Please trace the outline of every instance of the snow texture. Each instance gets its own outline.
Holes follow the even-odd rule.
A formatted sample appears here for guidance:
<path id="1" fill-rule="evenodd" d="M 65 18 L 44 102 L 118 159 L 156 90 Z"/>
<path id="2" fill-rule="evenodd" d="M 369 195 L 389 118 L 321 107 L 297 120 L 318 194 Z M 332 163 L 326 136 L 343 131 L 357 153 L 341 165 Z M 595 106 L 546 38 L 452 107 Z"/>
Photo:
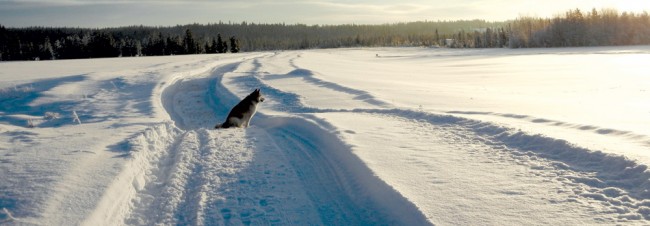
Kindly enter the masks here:
<path id="1" fill-rule="evenodd" d="M 1 63 L 0 74 L 0 224 L 17 225 L 486 225 L 650 224 L 649 130 L 650 96 L 647 92 L 650 47 L 627 47 L 509 50 L 505 49 L 467 50 L 410 48 L 386 48 L 264 52 L 232 54 Z M 266 98 L 247 129 L 212 129 L 242 97 L 259 87 Z"/>

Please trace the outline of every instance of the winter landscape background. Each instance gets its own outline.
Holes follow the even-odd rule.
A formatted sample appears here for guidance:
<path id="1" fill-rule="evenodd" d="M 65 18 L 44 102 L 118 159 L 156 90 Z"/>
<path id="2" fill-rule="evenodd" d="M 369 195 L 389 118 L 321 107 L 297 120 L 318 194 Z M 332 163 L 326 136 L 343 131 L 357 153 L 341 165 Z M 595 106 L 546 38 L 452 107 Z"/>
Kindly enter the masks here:
<path id="1" fill-rule="evenodd" d="M 650 225 L 650 76 L 650 2 L 630 0 L 563 0 L 561 4 L 495 0 L 442 2 L 413 0 L 396 2 L 368 0 L 268 1 L 139 1 L 36 0 L 30 1 L 0 1 L 0 225 Z M 213 129 L 244 96 L 259 88 L 267 100 L 259 105 L 249 128 Z"/>
<path id="2" fill-rule="evenodd" d="M 1 63 L 0 186 L 1 223 L 57 225 L 62 224 L 113 225 L 188 224 L 327 224 L 473 225 L 484 224 L 647 224 L 650 217 L 650 196 L 648 192 L 650 135 L 647 128 L 650 118 L 648 64 L 650 47 L 646 46 L 613 47 L 521 49 L 368 48 L 147 57 L 21 62 Z M 248 129 L 213 130 L 213 126 L 224 118 L 232 106 L 257 87 L 267 96 Z"/>
<path id="3" fill-rule="evenodd" d="M 261 51 L 359 47 L 439 47 L 462 48 L 522 48 L 645 45 L 650 45 L 650 16 L 648 12 L 620 11 L 613 8 L 582 10 L 575 8 L 551 17 L 521 16 L 503 21 L 487 21 L 482 19 L 422 21 L 376 24 L 341 24 L 337 25 L 269 23 L 242 22 L 238 23 L 220 21 L 216 23 L 200 24 L 196 23 L 172 26 L 131 26 L 100 28 L 56 27 L 33 26 L 29 27 L 5 27 L 0 23 L 0 61 L 74 59 L 113 57 L 151 56 Z"/>

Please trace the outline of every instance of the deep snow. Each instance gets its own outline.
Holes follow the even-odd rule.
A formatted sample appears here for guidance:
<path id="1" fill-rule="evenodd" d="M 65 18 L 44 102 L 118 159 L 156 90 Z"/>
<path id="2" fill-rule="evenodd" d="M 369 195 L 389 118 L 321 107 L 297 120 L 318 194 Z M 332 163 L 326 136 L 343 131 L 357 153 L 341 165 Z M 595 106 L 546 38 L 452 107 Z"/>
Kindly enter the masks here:
<path id="1" fill-rule="evenodd" d="M 516 225 L 650 223 L 650 172 L 646 171 L 650 160 L 650 131 L 646 130 L 650 120 L 649 69 L 650 46 L 510 50 L 506 49 L 471 50 L 402 48 L 343 49 L 208 55 L 0 63 L 0 223 L 50 225 L 70 224 L 111 225 L 191 224 L 196 225 L 354 225 L 377 224 L 404 225 Z M 267 96 L 248 129 L 212 130 L 234 104 L 257 87 Z"/>

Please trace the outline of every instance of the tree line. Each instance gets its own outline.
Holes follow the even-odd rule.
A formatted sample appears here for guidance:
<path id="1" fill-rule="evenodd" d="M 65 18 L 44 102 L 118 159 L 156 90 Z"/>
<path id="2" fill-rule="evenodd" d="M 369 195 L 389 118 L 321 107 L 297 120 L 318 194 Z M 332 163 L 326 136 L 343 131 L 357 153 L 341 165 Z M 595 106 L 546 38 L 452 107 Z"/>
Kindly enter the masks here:
<path id="1" fill-rule="evenodd" d="M 425 21 L 376 25 L 315 25 L 293 24 L 225 23 L 221 22 L 204 25 L 194 24 L 163 27 L 135 26 L 99 29 L 31 27 L 25 28 L 6 28 L 0 24 L 0 61 L 17 60 L 34 60 L 143 56 L 238 52 L 243 51 L 286 50 L 301 49 L 352 47 L 443 46 L 455 48 L 516 48 L 650 44 L 650 17 L 647 12 L 639 13 L 619 12 L 613 9 L 591 10 L 588 14 L 577 9 L 549 18 L 524 17 L 502 22 L 490 22 L 483 20 Z M 221 34 L 229 34 L 229 38 L 223 38 Z"/>
<path id="2" fill-rule="evenodd" d="M 17 60 L 46 60 L 115 57 L 141 56 L 176 55 L 189 54 L 239 52 L 239 40 L 233 36 L 225 41 L 219 33 L 214 37 L 205 37 L 197 39 L 190 29 L 185 29 L 184 33 L 176 32 L 163 33 L 154 28 L 144 27 L 131 27 L 100 29 L 66 28 L 45 28 L 41 27 L 19 28 L 6 28 L 0 24 L 0 61 Z"/>
<path id="3" fill-rule="evenodd" d="M 588 12 L 584 12 L 578 9 L 574 9 L 553 18 L 543 18 L 523 17 L 516 20 L 511 23 L 508 28 L 511 32 L 508 47 L 513 48 L 544 47 L 560 47 L 593 46 L 634 45 L 645 45 L 650 44 L 650 17 L 648 12 L 638 13 L 624 12 L 620 13 L 616 10 L 612 9 L 592 10 Z"/>
<path id="4" fill-rule="evenodd" d="M 514 20 L 505 22 L 499 26 L 468 30 L 462 29 L 453 34 L 445 34 L 448 47 L 463 48 L 536 48 L 559 47 L 606 46 L 629 45 L 650 45 L 650 17 L 648 12 L 638 13 L 624 12 L 620 13 L 614 9 L 603 9 L 599 10 L 593 9 L 586 13 L 579 9 L 575 9 L 551 18 L 527 17 L 521 17 Z"/>
<path id="5" fill-rule="evenodd" d="M 236 52 L 243 51 L 287 50 L 300 49 L 375 46 L 431 46 L 440 44 L 437 40 L 444 39 L 446 34 L 459 29 L 468 30 L 481 27 L 496 26 L 501 23 L 479 20 L 455 21 L 418 22 L 376 25 L 318 25 L 288 24 L 225 23 L 221 22 L 207 25 L 196 24 L 161 27 L 135 26 L 99 29 L 38 27 L 18 28 L 6 28 L 0 25 L 0 60 L 41 60 L 86 58 L 169 55 Z M 231 34 L 230 38 L 221 37 L 221 34 Z"/>

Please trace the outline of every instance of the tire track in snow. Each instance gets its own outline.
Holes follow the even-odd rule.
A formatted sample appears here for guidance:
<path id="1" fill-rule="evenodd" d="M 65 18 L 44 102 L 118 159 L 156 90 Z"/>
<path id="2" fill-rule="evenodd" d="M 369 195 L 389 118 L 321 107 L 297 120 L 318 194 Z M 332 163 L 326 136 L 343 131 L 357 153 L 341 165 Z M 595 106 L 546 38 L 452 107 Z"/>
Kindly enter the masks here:
<path id="1" fill-rule="evenodd" d="M 566 141 L 540 135 L 532 135 L 486 122 L 451 116 L 400 109 L 380 107 L 376 109 L 336 109 L 307 107 L 300 100 L 301 96 L 295 93 L 284 91 L 270 85 L 264 80 L 280 79 L 310 74 L 308 70 L 297 69 L 289 73 L 276 75 L 267 73 L 245 72 L 235 75 L 232 84 L 240 84 L 242 90 L 263 87 L 270 99 L 281 100 L 273 108 L 281 112 L 299 113 L 300 116 L 309 118 L 316 113 L 337 113 L 344 112 L 356 114 L 366 113 L 386 115 L 411 120 L 416 120 L 433 125 L 454 134 L 453 138 L 461 142 L 473 143 L 488 147 L 482 151 L 499 155 L 497 160 L 506 164 L 524 165 L 532 171 L 531 175 L 555 181 L 561 184 L 557 192 L 571 194 L 563 199 L 549 200 L 550 204 L 576 202 L 584 207 L 593 209 L 610 218 L 601 220 L 616 222 L 623 222 L 641 220 L 650 220 L 650 197 L 648 193 L 650 189 L 650 174 L 647 170 L 647 166 L 618 155 L 609 154 L 574 146 Z M 256 61 L 253 68 L 260 68 L 266 62 Z M 290 106 L 285 110 L 280 106 Z M 505 162 L 504 158 L 510 160 Z"/>
<path id="2" fill-rule="evenodd" d="M 374 176 L 360 160 L 351 154 L 351 150 L 337 139 L 329 136 L 329 132 L 300 117 L 273 117 L 258 113 L 257 120 L 251 124 L 259 125 L 269 134 L 273 134 L 273 144 L 291 156 L 288 160 L 292 164 L 308 194 L 313 203 L 318 206 L 318 214 L 325 225 L 336 224 L 349 224 L 353 222 L 360 224 L 375 224 L 379 223 L 413 225 L 425 225 L 429 224 L 421 213 L 411 203 L 385 183 Z M 297 107 L 288 112 L 304 110 L 308 111 L 317 109 L 304 108 L 300 103 L 297 96 L 262 84 L 254 77 L 253 80 L 238 81 L 233 88 L 246 90 L 251 86 L 263 85 L 264 89 L 269 101 L 276 97 L 283 103 L 289 102 L 288 107 Z M 215 88 L 216 95 L 225 99 L 238 99 L 223 86 L 224 82 L 220 80 Z M 235 75 L 243 79 L 249 79 L 256 73 L 237 73 L 227 73 L 223 76 L 230 76 Z M 331 137 L 323 142 L 322 137 Z"/>
<path id="3" fill-rule="evenodd" d="M 134 206 L 130 218 L 126 220 L 126 224 L 171 224 L 188 223 L 197 224 L 202 223 L 202 202 L 204 193 L 201 192 L 201 180 L 202 166 L 200 162 L 203 155 L 202 147 L 205 142 L 205 136 L 200 136 L 192 129 L 205 127 L 205 125 L 213 124 L 216 119 L 214 113 L 209 106 L 211 101 L 208 97 L 209 84 L 215 80 L 210 76 L 232 70 L 240 63 L 231 63 L 229 64 L 221 65 L 210 71 L 192 76 L 177 79 L 162 92 L 161 98 L 164 107 L 177 127 L 186 131 L 181 135 L 174 138 L 174 145 L 161 151 L 162 158 L 153 158 L 149 160 L 151 164 L 155 165 L 146 177 L 148 182 L 143 190 L 139 192 L 134 201 Z"/>
<path id="4" fill-rule="evenodd" d="M 323 77 L 318 74 L 318 73 L 308 69 L 302 68 L 296 64 L 296 60 L 302 57 L 301 53 L 295 57 L 289 60 L 289 64 L 295 69 L 285 75 L 278 76 L 279 78 L 286 77 L 302 77 L 303 80 L 307 82 L 317 86 L 326 88 L 334 91 L 341 92 L 357 96 L 353 99 L 360 100 L 369 104 L 380 107 L 390 107 L 393 105 L 388 102 L 382 100 L 374 96 L 370 93 L 366 91 L 345 86 L 341 85 L 337 83 L 327 81 L 319 77 Z M 276 79 L 277 77 L 272 78 Z"/>
<path id="5" fill-rule="evenodd" d="M 355 109 L 331 111 L 332 113 L 373 114 L 399 118 L 404 120 L 433 125 L 439 130 L 453 135 L 448 138 L 455 142 L 490 147 L 481 151 L 494 156 L 493 161 L 526 166 L 531 170 L 531 176 L 539 177 L 558 182 L 562 186 L 548 189 L 557 189 L 557 193 L 569 193 L 562 199 L 550 199 L 548 203 L 553 204 L 575 202 L 600 214 L 609 216 L 613 222 L 624 222 L 640 220 L 650 220 L 650 171 L 647 171 L 647 166 L 628 159 L 622 156 L 590 150 L 572 145 L 566 141 L 540 135 L 532 135 L 519 131 L 485 122 L 448 115 L 441 115 L 417 111 L 398 109 Z"/>
<path id="6" fill-rule="evenodd" d="M 178 80 L 163 92 L 162 101 L 174 122 L 184 132 L 175 136 L 169 148 L 157 146 L 156 134 L 149 134 L 153 139 L 140 140 L 143 145 L 148 145 L 161 149 L 158 157 L 149 158 L 151 168 L 145 177 L 146 183 L 133 199 L 133 208 L 125 223 L 130 224 L 250 225 L 273 225 L 330 225 L 395 223 L 399 224 L 420 225 L 429 224 L 415 207 L 387 185 L 376 178 L 359 161 L 340 165 L 340 161 L 352 161 L 348 158 L 332 157 L 330 151 L 345 152 L 350 150 L 340 146 L 329 146 L 318 140 L 320 135 L 328 133 L 302 118 L 290 119 L 303 123 L 292 128 L 296 130 L 307 129 L 312 135 L 305 137 L 290 131 L 277 129 L 287 125 L 287 121 L 260 115 L 271 127 L 252 127 L 245 130 L 206 130 L 220 119 L 216 119 L 214 112 L 224 116 L 238 99 L 221 84 L 222 75 L 238 67 L 239 62 L 215 68 L 211 73 Z"/>
<path id="7" fill-rule="evenodd" d="M 286 150 L 288 156 L 292 156 L 289 160 L 303 182 L 307 193 L 317 209 L 322 222 L 326 225 L 429 225 L 423 214 L 410 202 L 379 178 L 353 153 L 349 146 L 328 131 L 311 121 L 304 118 L 294 117 L 274 117 L 264 116 L 264 121 L 258 124 L 272 137 L 279 149 Z"/>
<path id="8" fill-rule="evenodd" d="M 584 131 L 588 131 L 592 132 L 596 134 L 622 137 L 629 140 L 633 142 L 638 142 L 647 147 L 650 147 L 650 137 L 630 131 L 620 130 L 590 125 L 573 123 L 550 119 L 533 117 L 528 115 L 488 112 L 466 111 L 449 111 L 445 113 L 451 114 L 474 115 L 486 115 L 495 116 L 514 119 L 527 121 L 532 123 L 545 124 L 551 126 L 574 129 Z"/>
<path id="9" fill-rule="evenodd" d="M 318 108 L 305 106 L 305 102 L 311 99 L 317 99 L 320 103 L 325 99 L 334 99 L 339 101 L 352 101 L 363 107 L 375 107 L 382 108 L 391 106 L 391 104 L 377 98 L 371 94 L 365 91 L 344 86 L 331 82 L 322 79 L 318 73 L 307 69 L 298 67 L 294 62 L 300 55 L 293 56 L 294 52 L 292 55 L 277 54 L 268 58 L 259 58 L 252 61 L 242 63 L 239 68 L 231 74 L 227 76 L 226 84 L 246 84 L 248 89 L 261 88 L 264 90 L 266 95 L 270 95 L 283 101 L 277 101 L 275 107 L 282 111 L 298 112 L 303 110 L 312 111 Z M 281 87 L 281 90 L 270 85 L 279 80 L 289 80 L 303 83 L 313 87 L 309 90 L 318 90 L 318 95 L 306 95 L 304 92 L 301 96 L 295 92 L 291 93 L 282 90 L 287 89 L 291 90 L 292 87 Z M 290 72 L 284 72 L 287 67 L 292 68 Z M 267 71 L 263 69 L 270 69 L 272 72 Z M 333 105 L 337 105 L 338 102 L 334 102 Z M 273 97 L 269 100 L 273 101 Z"/>
<path id="10" fill-rule="evenodd" d="M 142 191 L 138 193 L 134 203 L 134 209 L 131 214 L 130 218 L 126 220 L 127 224 L 135 225 L 152 224 L 175 224 L 175 214 L 179 206 L 181 199 L 185 192 L 185 185 L 192 170 L 192 165 L 194 153 L 198 146 L 197 138 L 195 132 L 187 132 L 176 138 L 173 145 L 169 148 L 165 150 L 161 150 L 161 157 L 149 160 L 156 165 L 147 176 L 147 182 Z"/>
<path id="11" fill-rule="evenodd" d="M 282 156 L 282 150 L 267 145 L 261 148 L 256 148 L 257 144 L 269 144 L 273 141 L 266 139 L 263 131 L 252 128 L 248 130 L 232 130 L 216 131 L 203 129 L 187 131 L 177 139 L 177 143 L 167 150 L 161 158 L 151 160 L 158 163 L 148 178 L 149 182 L 134 200 L 136 204 L 126 224 L 135 225 L 258 225 L 284 224 L 307 225 L 322 224 L 310 201 L 302 188 L 302 181 L 298 179 L 291 167 L 278 156 Z M 264 138 L 263 142 L 255 142 L 260 137 Z"/>
<path id="12" fill-rule="evenodd" d="M 202 183 L 193 185 L 200 187 L 204 205 L 197 213 L 204 213 L 202 221 L 187 221 L 186 223 L 194 224 L 227 225 L 231 224 L 242 225 L 296 224 L 300 225 L 321 224 L 316 212 L 307 198 L 298 179 L 292 169 L 284 160 L 282 150 L 276 148 L 272 145 L 273 141 L 267 139 L 264 131 L 253 128 L 246 130 L 226 130 L 222 131 L 204 130 L 199 131 L 207 138 L 205 144 L 202 148 L 203 155 L 198 164 L 202 170 L 197 181 Z"/>

